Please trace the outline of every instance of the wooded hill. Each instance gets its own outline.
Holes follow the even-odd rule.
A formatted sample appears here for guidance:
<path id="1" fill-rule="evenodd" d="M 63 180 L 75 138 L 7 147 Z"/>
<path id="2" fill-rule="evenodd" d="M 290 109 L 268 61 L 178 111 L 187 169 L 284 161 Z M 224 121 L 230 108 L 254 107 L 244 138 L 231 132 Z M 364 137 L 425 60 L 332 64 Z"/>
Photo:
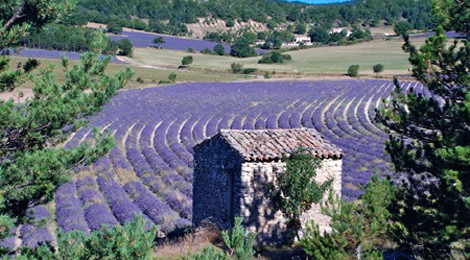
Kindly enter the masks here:
<path id="1" fill-rule="evenodd" d="M 432 13 L 432 0 L 380 0 L 354 1 L 341 4 L 311 5 L 272 0 L 209 0 L 205 1 L 195 0 L 134 0 L 130 1 L 116 0 L 82 0 L 69 22 L 73 24 L 83 24 L 90 21 L 108 24 L 114 22 L 122 26 L 162 33 L 177 34 L 184 34 L 188 32 L 186 24 L 195 23 L 200 18 L 206 18 L 221 19 L 226 21 L 228 27 L 235 21 L 247 21 L 251 20 L 266 24 L 268 28 L 273 28 L 278 25 L 288 23 L 315 24 L 327 28 L 336 26 L 361 25 L 374 27 L 382 24 L 391 25 L 400 20 L 407 20 L 416 29 L 434 28 L 434 19 Z"/>

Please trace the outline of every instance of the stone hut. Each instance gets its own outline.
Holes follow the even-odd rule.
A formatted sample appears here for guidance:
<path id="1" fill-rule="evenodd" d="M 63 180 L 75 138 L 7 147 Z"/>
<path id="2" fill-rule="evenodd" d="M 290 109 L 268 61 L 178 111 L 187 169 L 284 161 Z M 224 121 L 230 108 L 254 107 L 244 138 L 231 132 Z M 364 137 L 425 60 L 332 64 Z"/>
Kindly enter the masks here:
<path id="1" fill-rule="evenodd" d="M 197 145 L 194 149 L 194 155 L 195 165 L 193 187 L 193 223 L 196 227 L 205 220 L 213 221 L 226 229 L 231 227 L 235 216 L 243 217 L 245 227 L 258 233 L 258 243 L 269 244 L 276 244 L 284 242 L 286 238 L 286 221 L 281 212 L 273 208 L 267 185 L 275 180 L 277 173 L 284 171 L 287 165 L 281 159 L 301 147 L 306 147 L 313 155 L 322 159 L 321 166 L 317 172 L 316 181 L 321 183 L 330 177 L 334 177 L 333 186 L 335 193 L 341 196 L 341 186 L 342 152 L 332 144 L 324 139 L 318 132 L 312 129 L 301 128 L 299 129 L 252 130 L 222 130 L 216 135 Z M 302 216 L 302 226 L 306 221 L 314 218 L 322 230 L 329 230 L 329 218 L 321 214 L 319 205 L 314 205 L 311 210 Z"/>

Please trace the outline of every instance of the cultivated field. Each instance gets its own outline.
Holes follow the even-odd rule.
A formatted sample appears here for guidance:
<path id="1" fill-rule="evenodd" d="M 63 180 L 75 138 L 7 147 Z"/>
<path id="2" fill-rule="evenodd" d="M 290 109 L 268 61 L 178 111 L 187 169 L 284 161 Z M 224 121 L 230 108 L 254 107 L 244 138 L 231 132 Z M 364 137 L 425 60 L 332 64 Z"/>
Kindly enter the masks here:
<path id="1" fill-rule="evenodd" d="M 192 209 L 192 171 L 193 163 L 192 150 L 194 145 L 215 134 L 220 129 L 266 129 L 303 127 L 314 128 L 344 151 L 343 177 L 342 182 L 344 199 L 354 199 L 361 193 L 360 186 L 365 184 L 374 173 L 385 174 L 389 171 L 388 158 L 383 152 L 386 135 L 374 121 L 374 109 L 381 105 L 380 99 L 388 96 L 393 87 L 392 82 L 379 80 L 263 82 L 228 83 L 195 83 L 122 91 L 98 114 L 90 119 L 90 126 L 81 129 L 66 143 L 66 147 L 77 146 L 92 137 L 91 127 L 97 127 L 100 131 L 110 133 L 115 137 L 117 145 L 108 156 L 102 158 L 92 166 L 79 170 L 73 181 L 61 186 L 56 193 L 55 201 L 46 207 L 55 208 L 55 220 L 45 227 L 35 226 L 41 221 L 34 221 L 20 228 L 19 234 L 23 244 L 33 245 L 44 240 L 50 240 L 56 225 L 66 231 L 76 229 L 86 231 L 95 230 L 104 225 L 122 224 L 132 219 L 134 213 L 143 214 L 148 224 L 160 224 L 163 234 L 191 225 Z M 48 212 L 45 207 L 39 206 L 32 217 L 37 219 L 45 219 Z M 404 89 L 414 88 L 421 92 L 422 86 L 414 82 L 403 82 Z"/>
<path id="2" fill-rule="evenodd" d="M 134 88 L 139 87 L 154 86 L 161 80 L 167 80 L 169 74 L 173 72 L 177 74 L 177 82 L 213 82 L 211 81 L 220 82 L 242 80 L 253 78 L 253 76 L 240 75 L 223 73 L 218 72 L 169 69 L 164 68 L 160 69 L 150 68 L 128 64 L 109 63 L 107 70 L 108 74 L 113 75 L 128 66 L 131 66 L 135 73 L 134 76 L 126 86 L 126 88 Z M 59 60 L 51 58 L 39 58 L 40 64 L 39 69 L 50 63 L 55 64 L 54 72 L 58 81 L 61 82 L 65 79 L 63 70 L 61 66 L 61 62 Z M 12 67 L 16 67 L 16 64 L 25 62 L 28 58 L 24 57 L 12 56 Z M 23 88 L 31 88 L 34 84 L 31 82 L 26 82 Z M 70 67 L 79 62 L 75 60 L 70 60 Z M 139 78 L 144 81 L 139 82 L 136 80 Z M 2 97 L 0 94 L 0 100 Z"/>
<path id="3" fill-rule="evenodd" d="M 284 72 L 306 74 L 344 74 L 350 65 L 355 64 L 360 65 L 360 74 L 364 74 L 373 75 L 372 66 L 379 63 L 384 65 L 385 70 L 382 74 L 388 75 L 403 74 L 409 73 L 408 69 L 410 66 L 408 62 L 408 56 L 401 48 L 403 41 L 399 39 L 388 40 L 378 39 L 372 41 L 348 46 L 326 47 L 320 47 L 288 52 L 286 53 L 292 56 L 292 61 L 284 64 L 269 64 L 271 65 L 258 64 L 260 57 L 256 57 L 240 59 L 228 56 L 205 55 L 200 53 L 191 53 L 151 48 L 137 48 L 134 52 L 134 59 L 142 64 L 163 67 L 171 67 L 175 68 L 180 65 L 183 57 L 189 55 L 194 56 L 194 62 L 189 66 L 200 69 L 204 69 L 226 71 L 230 69 L 230 63 L 237 62 L 242 64 L 246 67 L 251 67 L 266 71 Z M 424 39 L 415 39 L 414 42 L 418 46 L 423 43 Z"/>

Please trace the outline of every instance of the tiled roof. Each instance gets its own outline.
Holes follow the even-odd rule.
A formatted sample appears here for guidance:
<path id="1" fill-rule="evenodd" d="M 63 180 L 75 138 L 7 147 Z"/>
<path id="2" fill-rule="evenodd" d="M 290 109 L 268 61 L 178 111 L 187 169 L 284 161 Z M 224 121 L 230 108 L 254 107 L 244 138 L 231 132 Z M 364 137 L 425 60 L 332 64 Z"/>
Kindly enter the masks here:
<path id="1" fill-rule="evenodd" d="M 342 157 L 342 151 L 326 140 L 314 129 L 301 128 L 295 129 L 243 130 L 221 130 L 219 135 L 223 138 L 236 150 L 240 153 L 244 160 L 249 161 L 255 161 L 259 160 L 264 161 L 280 159 L 287 154 L 291 153 L 300 147 L 304 147 L 311 151 L 314 157 L 338 159 Z"/>

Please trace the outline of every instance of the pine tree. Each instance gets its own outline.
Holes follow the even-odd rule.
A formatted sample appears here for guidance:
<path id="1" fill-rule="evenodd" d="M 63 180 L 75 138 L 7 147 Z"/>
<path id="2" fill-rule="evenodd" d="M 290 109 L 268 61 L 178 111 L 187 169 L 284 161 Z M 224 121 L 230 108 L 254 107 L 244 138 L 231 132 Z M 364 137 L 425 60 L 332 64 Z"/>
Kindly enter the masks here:
<path id="1" fill-rule="evenodd" d="M 413 66 L 413 74 L 430 92 L 426 94 L 415 93 L 411 90 L 406 94 L 396 81 L 396 87 L 390 102 L 386 102 L 385 108 L 378 113 L 378 118 L 391 132 L 390 140 L 385 144 L 397 172 L 404 173 L 397 176 L 399 187 L 398 195 L 393 204 L 393 210 L 395 222 L 395 233 L 402 245 L 427 258 L 447 258 L 458 251 L 463 252 L 466 258 L 470 257 L 470 94 L 470 0 L 437 0 L 435 4 L 435 11 L 440 23 L 434 35 L 427 39 L 425 44 L 418 50 L 406 35 L 403 49 L 410 54 L 410 61 Z M 449 42 L 444 31 L 454 31 L 461 34 L 461 39 Z"/>
<path id="2" fill-rule="evenodd" d="M 96 33 L 95 53 L 87 53 L 82 56 L 79 64 L 70 66 L 67 59 L 63 59 L 62 66 L 65 72 L 65 82 L 57 82 L 52 71 L 53 65 L 43 67 L 37 77 L 31 73 L 38 65 L 38 61 L 30 60 L 24 64 L 18 64 L 15 70 L 10 70 L 10 60 L 8 56 L 0 56 L 0 92 L 11 91 L 28 79 L 34 83 L 33 96 L 22 103 L 16 105 L 13 100 L 0 102 L 0 238 L 5 236 L 14 222 L 13 217 L 20 223 L 27 209 L 33 205 L 50 200 L 56 187 L 69 179 L 72 169 L 77 166 L 89 164 L 110 150 L 114 142 L 110 136 L 99 134 L 95 130 L 94 141 L 75 148 L 66 149 L 57 145 L 85 123 L 85 117 L 96 112 L 124 86 L 132 74 L 130 68 L 111 77 L 104 73 L 110 58 L 98 59 L 98 52 L 107 41 L 103 33 Z M 0 3 L 0 49 L 15 46 L 19 38 L 26 36 L 34 28 L 38 28 L 49 22 L 55 21 L 68 13 L 74 5 L 74 2 L 59 2 L 48 0 L 7 0 Z"/>

